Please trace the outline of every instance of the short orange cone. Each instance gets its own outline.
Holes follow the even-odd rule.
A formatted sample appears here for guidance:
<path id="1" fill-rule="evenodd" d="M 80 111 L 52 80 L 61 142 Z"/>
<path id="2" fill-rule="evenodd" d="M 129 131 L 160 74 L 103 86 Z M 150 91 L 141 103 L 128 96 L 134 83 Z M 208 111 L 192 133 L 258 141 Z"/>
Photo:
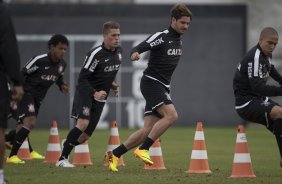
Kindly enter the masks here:
<path id="1" fill-rule="evenodd" d="M 75 146 L 74 155 L 72 164 L 77 165 L 93 165 L 91 160 L 89 150 L 88 141 L 85 141 L 85 142 L 79 145 Z"/>
<path id="2" fill-rule="evenodd" d="M 53 119 L 51 126 L 50 133 L 48 141 L 47 151 L 46 152 L 45 159 L 44 163 L 56 163 L 58 160 L 61 154 L 61 150 L 59 134 L 58 133 L 57 122 L 54 120 Z"/>
<path id="3" fill-rule="evenodd" d="M 111 151 L 120 145 L 120 141 L 119 134 L 118 130 L 117 123 L 116 121 L 113 121 L 111 126 L 110 135 L 108 142 L 107 151 Z M 123 156 L 121 156 L 119 160 L 118 166 L 125 166 L 124 159 L 123 161 Z M 105 157 L 104 159 L 104 165 L 107 166 L 108 166 L 108 161 Z"/>
<path id="4" fill-rule="evenodd" d="M 18 151 L 17 156 L 22 160 L 28 160 L 32 159 L 30 153 L 28 141 L 28 138 L 25 139 L 25 140 Z"/>
<path id="5" fill-rule="evenodd" d="M 236 144 L 235 148 L 235 152 L 233 162 L 232 173 L 230 177 L 231 178 L 237 178 L 248 177 L 253 178 L 257 176 L 255 176 L 252 168 L 251 159 L 248 149 L 247 140 L 243 125 L 239 125 L 237 133 Z"/>
<path id="6" fill-rule="evenodd" d="M 192 152 L 191 157 L 189 169 L 185 172 L 190 173 L 211 173 L 210 169 L 209 168 L 208 159 L 205 141 L 204 135 L 202 122 L 198 122 L 196 132 L 194 138 L 194 143 Z"/>
<path id="7" fill-rule="evenodd" d="M 144 169 L 151 170 L 157 170 L 166 169 L 165 165 L 164 164 L 162 153 L 160 141 L 158 138 L 151 147 L 150 146 L 149 152 L 151 160 L 155 163 L 152 165 L 145 164 L 144 167 Z"/>

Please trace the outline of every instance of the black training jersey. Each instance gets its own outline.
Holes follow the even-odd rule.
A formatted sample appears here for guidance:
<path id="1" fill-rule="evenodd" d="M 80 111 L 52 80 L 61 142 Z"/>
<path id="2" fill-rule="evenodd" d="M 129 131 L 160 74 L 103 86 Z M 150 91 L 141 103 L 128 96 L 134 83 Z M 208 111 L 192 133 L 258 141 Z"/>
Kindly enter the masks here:
<path id="1" fill-rule="evenodd" d="M 151 51 L 150 54 L 148 65 L 144 72 L 144 75 L 155 80 L 157 80 L 165 85 L 169 85 L 171 80 L 172 75 L 179 61 L 180 57 L 182 53 L 182 42 L 180 38 L 180 34 L 175 31 L 172 27 L 170 27 L 163 31 L 154 34 L 150 36 L 145 40 L 135 47 L 133 48 L 131 53 L 135 52 L 142 53 L 149 50 Z"/>
<path id="2" fill-rule="evenodd" d="M 85 59 L 85 61 L 79 75 L 78 83 L 77 88 L 82 92 L 87 95 L 93 95 L 94 91 L 98 91 L 103 90 L 108 93 L 110 89 L 118 71 L 122 60 L 122 47 L 117 47 L 114 52 L 105 48 L 103 44 L 99 46 L 94 48 L 89 51 Z"/>
<path id="3" fill-rule="evenodd" d="M 267 80 L 270 76 L 282 86 L 282 78 L 275 68 L 273 64 L 271 64 L 271 58 L 267 57 L 262 51 L 258 43 L 258 45 L 252 48 L 245 56 L 238 66 L 234 76 L 233 83 L 233 87 L 236 100 L 236 106 L 245 104 L 250 101 L 254 97 L 263 98 L 267 96 L 278 96 L 282 95 L 282 87 L 272 86 L 266 84 Z"/>
<path id="4" fill-rule="evenodd" d="M 41 54 L 43 55 L 38 55 L 34 57 L 26 64 L 22 70 L 24 77 L 24 91 L 28 93 L 31 93 L 38 101 L 42 101 L 51 85 L 56 82 L 56 83 L 59 87 L 64 83 L 63 78 L 64 71 L 66 67 L 66 63 L 63 59 L 58 62 L 53 62 L 51 58 L 50 54 Z"/>

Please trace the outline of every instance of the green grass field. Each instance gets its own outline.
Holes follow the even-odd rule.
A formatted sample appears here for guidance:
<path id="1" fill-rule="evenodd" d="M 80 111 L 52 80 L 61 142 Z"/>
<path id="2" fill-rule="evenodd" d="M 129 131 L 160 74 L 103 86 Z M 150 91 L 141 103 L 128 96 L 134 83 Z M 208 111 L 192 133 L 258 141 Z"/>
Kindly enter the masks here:
<path id="1" fill-rule="evenodd" d="M 113 174 L 108 171 L 107 167 L 103 166 L 103 156 L 107 146 L 109 135 L 109 130 L 97 130 L 93 135 L 89 142 L 90 152 L 93 166 L 71 168 L 73 169 L 57 168 L 51 164 L 44 164 L 42 161 L 36 160 L 27 161 L 25 165 L 5 165 L 5 176 L 8 180 L 10 184 L 52 184 L 63 184 L 67 183 L 74 184 L 86 184 L 90 183 L 105 184 L 144 184 L 159 183 L 163 184 L 172 183 L 182 183 L 197 184 L 208 183 L 212 184 L 227 183 L 234 183 L 277 184 L 282 183 L 282 171 L 279 165 L 279 157 L 278 150 L 274 136 L 264 128 L 260 126 L 246 128 L 246 133 L 254 171 L 257 177 L 252 179 L 245 178 L 239 179 L 232 179 L 228 178 L 231 174 L 237 131 L 237 127 L 221 128 L 214 127 L 210 128 L 204 126 L 204 130 L 210 168 L 212 172 L 211 174 L 188 174 L 184 172 L 188 169 L 196 126 L 187 128 L 186 127 L 169 129 L 161 138 L 161 146 L 165 165 L 167 169 L 163 170 L 144 170 L 141 162 L 132 156 L 132 151 L 128 152 L 124 157 L 126 166 L 119 168 L 119 172 Z M 41 153 L 45 153 L 47 146 L 49 130 L 41 130 L 35 129 L 30 136 L 33 148 Z M 123 142 L 134 130 L 123 129 L 119 129 L 120 138 Z M 67 130 L 59 129 L 60 139 L 66 138 Z"/>

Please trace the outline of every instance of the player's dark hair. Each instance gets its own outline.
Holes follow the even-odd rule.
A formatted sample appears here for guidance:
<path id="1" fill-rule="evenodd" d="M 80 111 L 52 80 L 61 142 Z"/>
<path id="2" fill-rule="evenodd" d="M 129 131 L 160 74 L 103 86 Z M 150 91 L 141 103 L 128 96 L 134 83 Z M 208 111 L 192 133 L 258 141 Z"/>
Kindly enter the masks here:
<path id="1" fill-rule="evenodd" d="M 177 20 L 181 18 L 183 16 L 191 17 L 190 18 L 192 21 L 192 13 L 185 4 L 181 3 L 176 3 L 178 4 L 175 4 L 172 8 L 170 12 L 171 12 L 171 19 L 172 17 L 175 18 Z"/>
<path id="2" fill-rule="evenodd" d="M 109 22 L 105 22 L 103 25 L 103 31 L 102 29 L 103 34 L 107 34 L 108 33 L 110 29 L 120 29 L 120 27 L 119 23 L 118 23 L 114 21 L 107 21 Z"/>
<path id="3" fill-rule="evenodd" d="M 66 44 L 68 47 L 69 43 L 68 39 L 66 38 L 67 37 L 61 34 L 56 34 L 52 36 L 48 42 L 48 46 L 49 50 L 52 44 L 53 45 L 55 46 L 59 44 L 59 43 Z"/>
<path id="4" fill-rule="evenodd" d="M 273 34 L 278 36 L 278 32 L 272 27 L 266 27 L 264 28 L 263 28 L 260 34 L 260 37 L 265 37 L 270 35 L 274 35 Z"/>

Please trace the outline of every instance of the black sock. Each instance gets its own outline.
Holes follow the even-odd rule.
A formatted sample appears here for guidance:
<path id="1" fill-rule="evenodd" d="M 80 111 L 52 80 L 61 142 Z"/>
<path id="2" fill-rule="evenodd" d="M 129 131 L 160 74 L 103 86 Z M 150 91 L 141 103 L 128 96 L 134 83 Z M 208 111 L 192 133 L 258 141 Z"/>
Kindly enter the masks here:
<path id="1" fill-rule="evenodd" d="M 28 136 L 28 135 L 30 132 L 31 131 L 26 128 L 24 127 L 23 126 L 15 136 L 14 143 L 13 141 L 13 146 L 9 157 L 16 155 L 17 155 L 17 153 L 19 149 L 24 141 Z"/>
<path id="2" fill-rule="evenodd" d="M 80 144 L 78 141 L 79 136 L 82 134 L 82 131 L 76 127 L 74 127 L 69 133 L 66 140 L 64 144 L 64 147 L 60 158 L 58 159 L 60 160 L 67 159 L 74 146 L 76 146 Z"/>
<path id="3" fill-rule="evenodd" d="M 139 149 L 144 150 L 149 150 L 150 146 L 151 147 L 154 142 L 151 138 L 147 137 L 144 142 L 139 148 Z"/>
<path id="4" fill-rule="evenodd" d="M 28 143 L 30 154 L 33 150 L 33 149 L 30 143 L 30 140 L 28 136 Z"/>
<path id="5" fill-rule="evenodd" d="M 274 121 L 273 126 L 273 134 L 275 135 L 276 139 L 280 154 L 280 158 L 282 159 L 282 119 L 278 119 Z"/>
<path id="6" fill-rule="evenodd" d="M 16 132 L 15 128 L 14 130 L 9 131 L 8 134 L 5 134 L 5 140 L 6 142 L 10 142 L 12 145 L 15 138 Z"/>
<path id="7" fill-rule="evenodd" d="M 115 156 L 119 158 L 128 151 L 126 147 L 122 144 L 116 148 L 112 151 Z"/>

